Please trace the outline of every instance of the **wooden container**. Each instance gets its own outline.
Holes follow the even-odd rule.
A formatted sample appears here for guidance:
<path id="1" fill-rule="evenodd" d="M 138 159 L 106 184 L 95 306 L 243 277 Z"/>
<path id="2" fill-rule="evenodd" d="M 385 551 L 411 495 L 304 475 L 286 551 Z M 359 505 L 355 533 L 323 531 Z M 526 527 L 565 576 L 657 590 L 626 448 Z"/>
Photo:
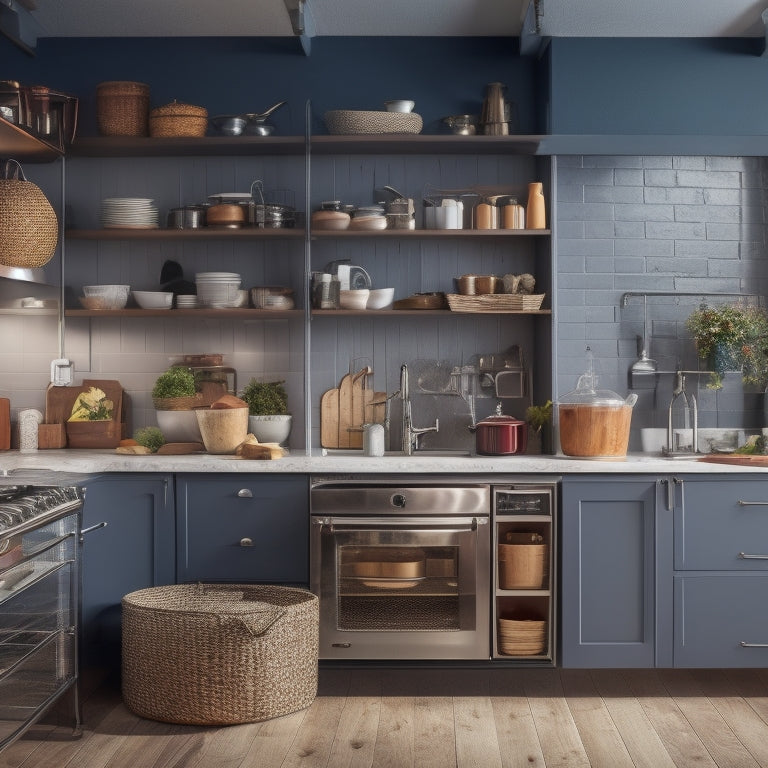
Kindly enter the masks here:
<path id="1" fill-rule="evenodd" d="M 68 448 L 115 448 L 125 436 L 126 430 L 126 424 L 113 420 L 104 421 L 67 422 L 66 427 Z"/>
<path id="2" fill-rule="evenodd" d="M 548 571 L 549 557 L 549 546 L 545 544 L 498 544 L 498 576 L 500 589 L 539 589 L 544 588 Z"/>
<path id="3" fill-rule="evenodd" d="M 632 406 L 626 405 L 560 404 L 558 408 L 561 450 L 565 455 L 598 458 L 613 458 L 626 456 L 630 433 Z"/>
<path id="4" fill-rule="evenodd" d="M 505 655 L 518 656 L 538 655 L 545 652 L 547 645 L 547 624 L 546 620 L 528 619 L 511 619 L 499 618 L 498 623 L 498 645 L 500 653 Z"/>
<path id="5" fill-rule="evenodd" d="M 66 427 L 64 423 L 59 423 L 47 424 L 43 423 L 38 425 L 38 449 L 56 449 L 66 447 L 67 441 Z"/>

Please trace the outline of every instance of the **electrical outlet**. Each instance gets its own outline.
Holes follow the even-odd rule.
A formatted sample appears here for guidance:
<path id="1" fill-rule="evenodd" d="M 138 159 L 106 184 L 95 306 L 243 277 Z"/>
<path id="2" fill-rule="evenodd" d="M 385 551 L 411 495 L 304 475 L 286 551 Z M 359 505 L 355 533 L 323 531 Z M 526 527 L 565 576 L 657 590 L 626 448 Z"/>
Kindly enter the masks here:
<path id="1" fill-rule="evenodd" d="M 73 363 L 67 359 L 54 359 L 51 364 L 51 383 L 55 386 L 67 386 L 71 384 L 73 380 Z"/>

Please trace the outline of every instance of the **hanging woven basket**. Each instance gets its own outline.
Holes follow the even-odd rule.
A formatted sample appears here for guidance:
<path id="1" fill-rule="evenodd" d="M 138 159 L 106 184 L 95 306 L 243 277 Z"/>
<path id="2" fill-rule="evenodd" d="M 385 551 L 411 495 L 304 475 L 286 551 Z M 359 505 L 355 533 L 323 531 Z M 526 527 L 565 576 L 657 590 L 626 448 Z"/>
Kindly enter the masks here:
<path id="1" fill-rule="evenodd" d="M 39 268 L 49 262 L 55 252 L 58 240 L 58 222 L 54 209 L 39 187 L 26 180 L 20 165 L 16 160 L 8 160 L 0 171 L 0 265 L 22 268 Z"/>

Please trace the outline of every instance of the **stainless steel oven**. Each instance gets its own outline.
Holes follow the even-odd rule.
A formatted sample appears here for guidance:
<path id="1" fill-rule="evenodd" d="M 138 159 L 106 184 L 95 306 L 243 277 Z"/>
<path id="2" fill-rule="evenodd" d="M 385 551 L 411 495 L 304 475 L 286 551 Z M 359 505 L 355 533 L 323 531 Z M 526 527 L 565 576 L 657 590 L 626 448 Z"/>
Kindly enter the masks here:
<path id="1" fill-rule="evenodd" d="M 313 478 L 311 493 L 311 588 L 320 598 L 320 659 L 489 659 L 490 485 L 469 482 L 419 481 L 407 478 L 383 481 Z"/>

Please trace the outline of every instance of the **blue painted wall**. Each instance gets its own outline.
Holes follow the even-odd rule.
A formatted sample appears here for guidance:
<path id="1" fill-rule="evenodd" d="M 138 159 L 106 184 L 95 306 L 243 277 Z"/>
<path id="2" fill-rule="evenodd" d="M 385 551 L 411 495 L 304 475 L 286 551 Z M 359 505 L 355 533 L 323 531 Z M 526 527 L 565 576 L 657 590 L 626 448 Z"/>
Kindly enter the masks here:
<path id="1" fill-rule="evenodd" d="M 551 114 L 547 131 L 556 134 L 630 134 L 755 135 L 768 134 L 768 59 L 761 56 L 765 43 L 763 39 L 657 39 L 561 38 L 551 41 L 548 53 L 551 58 Z"/>
<path id="2" fill-rule="evenodd" d="M 273 119 L 278 135 L 304 134 L 306 101 L 312 101 L 313 133 L 325 133 L 322 116 L 327 109 L 382 110 L 385 99 L 406 98 L 416 100 L 416 111 L 424 118 L 424 133 L 446 132 L 440 120 L 451 114 L 480 113 L 485 84 L 496 81 L 505 82 L 519 118 L 518 133 L 536 133 L 543 128 L 534 122 L 538 111 L 535 60 L 520 57 L 517 38 L 323 38 L 312 39 L 310 56 L 305 56 L 297 40 L 290 38 L 158 38 L 80 39 L 41 38 L 35 58 L 28 56 L 3 37 L 0 41 L 0 69 L 3 77 L 11 77 L 27 84 L 42 83 L 79 97 L 81 109 L 80 135 L 96 135 L 95 92 L 97 83 L 109 80 L 131 80 L 149 83 L 153 107 L 176 100 L 206 107 L 210 115 L 261 111 L 283 99 L 290 103 L 276 112 Z"/>

